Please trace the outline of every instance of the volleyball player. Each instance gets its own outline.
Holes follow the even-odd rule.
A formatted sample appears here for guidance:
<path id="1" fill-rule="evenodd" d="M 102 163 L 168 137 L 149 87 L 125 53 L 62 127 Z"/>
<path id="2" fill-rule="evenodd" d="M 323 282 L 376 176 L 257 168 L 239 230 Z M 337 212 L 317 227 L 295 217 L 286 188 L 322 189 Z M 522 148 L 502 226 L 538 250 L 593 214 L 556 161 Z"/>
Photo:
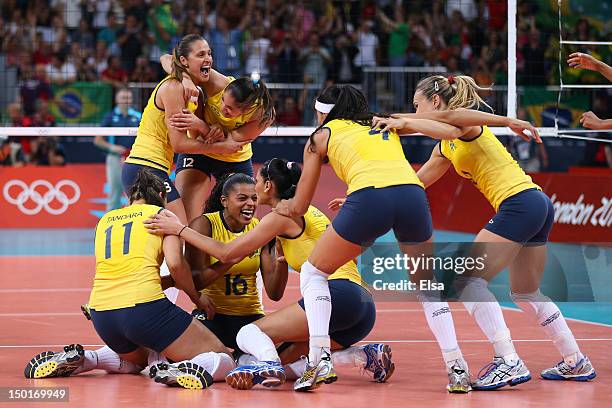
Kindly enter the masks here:
<path id="1" fill-rule="evenodd" d="M 315 386 L 318 373 L 328 370 L 330 343 L 328 330 L 331 307 L 328 276 L 351 259 L 355 258 L 378 237 L 393 229 L 402 251 L 410 257 L 429 253 L 432 233 L 431 217 L 423 185 L 404 156 L 397 134 L 393 132 L 379 133 L 370 129 L 372 117 L 364 95 L 352 86 L 332 85 L 324 90 L 314 105 L 320 125 L 311 136 L 304 150 L 304 169 L 294 198 L 279 202 L 273 211 L 291 217 L 299 217 L 307 212 L 318 181 L 323 163 L 329 162 L 339 177 L 348 185 L 348 199 L 329 228 L 324 232 L 301 269 L 300 287 L 304 300 L 309 330 L 309 366 L 295 385 L 295 389 L 306 390 Z M 433 291 L 418 291 L 417 296 L 423 304 L 428 323 L 440 345 L 449 372 L 449 392 L 466 392 L 470 390 L 468 368 L 458 346 L 448 303 L 440 301 L 440 293 Z M 413 272 L 416 280 L 426 280 L 432 277 L 429 271 L 421 269 Z M 430 126 L 437 127 L 436 122 L 431 121 Z"/>
<path id="2" fill-rule="evenodd" d="M 384 131 L 395 128 L 399 131 L 420 132 L 441 140 L 417 174 L 427 187 L 437 181 L 452 165 L 459 175 L 472 181 L 497 212 L 475 238 L 477 255 L 487 254 L 486 269 L 481 273 L 464 274 L 456 279 L 462 292 L 460 298 L 465 300 L 464 305 L 493 345 L 495 356 L 492 363 L 485 367 L 473 385 L 474 389 L 489 390 L 528 381 L 531 377 L 528 369 L 517 355 L 498 303 L 487 287 L 488 282 L 505 267 L 509 267 L 511 298 L 527 314 L 535 319 L 553 343 L 563 358 L 556 366 L 543 370 L 540 375 L 545 379 L 586 381 L 595 378 L 596 373 L 588 358 L 582 354 L 571 331 L 558 307 L 546 296 L 540 292 L 539 286 L 546 262 L 546 244 L 554 219 L 554 209 L 550 200 L 519 166 L 487 126 L 510 126 L 517 134 L 527 137 L 526 129 L 540 142 L 537 131 L 527 122 L 466 109 L 488 106 L 477 93 L 481 88 L 469 76 L 431 76 L 420 81 L 413 96 L 417 114 L 400 114 L 393 118 L 375 118 L 373 125 Z M 452 125 L 442 138 L 425 129 L 414 129 L 410 122 L 424 118 L 436 120 Z"/>
<path id="3" fill-rule="evenodd" d="M 324 214 L 311 205 L 304 216 L 288 218 L 272 212 L 266 215 L 257 226 L 232 241 L 220 242 L 185 228 L 174 215 L 163 213 L 146 223 L 154 233 L 179 233 L 191 245 L 222 260 L 240 259 L 277 238 L 277 264 L 284 272 L 284 284 L 287 280 L 287 265 L 299 271 L 314 247 L 318 239 L 322 236 L 330 222 Z M 270 387 L 282 384 L 286 375 L 297 378 L 305 371 L 305 362 L 298 357 L 308 352 L 308 324 L 304 310 L 304 301 L 297 302 L 241 328 L 235 340 L 243 351 L 253 355 L 259 361 L 254 365 L 240 367 L 229 374 L 226 380 L 233 388 L 247 389 L 259 384 Z M 331 300 L 334 305 L 330 322 L 330 334 L 333 341 L 332 348 L 339 351 L 331 354 L 335 363 L 361 367 L 372 375 L 376 382 L 385 382 L 392 375 L 394 368 L 390 346 L 383 344 L 370 344 L 359 347 L 352 346 L 370 333 L 375 321 L 376 309 L 371 296 L 361 279 L 355 263 L 352 259 L 329 276 Z M 297 164 L 277 157 L 266 162 L 257 174 L 255 189 L 259 204 L 270 205 L 273 209 L 280 200 L 293 197 L 302 171 Z M 318 376 L 318 383 L 335 381 L 336 375 L 332 369 Z M 286 343 L 280 356 L 275 347 L 278 343 Z M 280 363 L 289 363 L 290 372 L 286 373 Z"/>
<path id="4" fill-rule="evenodd" d="M 188 220 L 200 216 L 207 198 L 211 176 L 217 179 L 224 174 L 233 173 L 241 173 L 253 176 L 252 155 L 251 142 L 273 123 L 275 116 L 274 105 L 266 85 L 257 77 L 246 77 L 236 78 L 225 75 L 211 68 L 213 60 L 211 52 L 208 66 L 209 80 L 200 85 L 207 96 L 203 109 L 203 118 L 201 119 L 188 110 L 175 113 L 171 118 L 171 125 L 177 129 L 184 131 L 197 128 L 204 123 L 222 130 L 228 140 L 233 140 L 243 144 L 240 150 L 233 152 L 206 152 L 202 154 L 180 154 L 177 160 L 177 170 L 176 185 L 183 199 Z M 167 72 L 180 69 L 180 64 L 176 56 L 163 55 L 160 61 Z M 193 89 L 197 84 L 190 75 L 183 75 L 185 89 Z"/>
<path id="5" fill-rule="evenodd" d="M 175 114 L 180 113 L 187 105 L 182 84 L 183 74 L 189 75 L 195 83 L 201 85 L 207 82 L 210 76 L 211 52 L 207 42 L 200 36 L 191 34 L 182 38 L 174 51 L 174 57 L 178 62 L 173 68 L 172 73 L 156 86 L 145 108 L 134 144 L 122 172 L 123 189 L 129 190 L 139 170 L 144 166 L 164 180 L 167 192 L 168 202 L 167 208 L 174 212 L 183 220 L 187 219 L 180 195 L 169 177 L 175 153 L 233 153 L 239 150 L 244 143 L 237 142 L 231 139 L 227 139 L 213 143 L 207 143 L 199 138 L 188 138 L 185 131 L 172 126 L 169 119 Z M 212 128 L 202 121 L 199 130 L 210 142 L 220 137 L 220 130 Z"/>
<path id="6" fill-rule="evenodd" d="M 89 302 L 92 320 L 96 331 L 107 346 L 94 351 L 84 351 L 81 345 L 74 344 L 67 346 L 60 352 L 47 351 L 37 355 L 27 365 L 24 372 L 26 378 L 42 378 L 74 375 L 95 369 L 101 369 L 112 373 L 137 374 L 147 365 L 148 348 L 162 354 L 179 363 L 164 363 L 152 366 L 149 375 L 157 381 L 172 386 L 200 389 L 210 386 L 214 378 L 223 378 L 234 366 L 233 360 L 213 333 L 167 299 L 162 291 L 159 272 L 164 257 L 177 287 L 184 291 L 196 305 L 203 306 L 209 300 L 196 291 L 189 269 L 183 260 L 181 240 L 174 236 L 154 236 L 146 232 L 143 220 L 163 209 L 166 198 L 166 189 L 163 180 L 143 168 L 138 174 L 129 193 L 130 206 L 105 213 L 96 227 L 95 241 L 96 271 Z"/>
<path id="7" fill-rule="evenodd" d="M 242 327 L 259 319 L 264 315 L 256 280 L 256 273 L 261 269 L 265 288 L 269 297 L 274 300 L 282 296 L 287 278 L 286 273 L 278 272 L 271 252 L 265 243 L 244 253 L 242 257 L 236 257 L 228 262 L 218 262 L 214 253 L 203 251 L 188 242 L 186 249 L 186 258 L 194 273 L 197 285 L 211 301 L 212 306 L 204 310 L 197 308 L 191 314 L 215 334 L 227 347 L 239 351 L 235 336 Z M 194 219 L 189 225 L 191 229 L 218 242 L 229 244 L 238 240 L 255 228 L 259 222 L 254 216 L 256 210 L 258 198 L 255 192 L 255 179 L 241 172 L 220 177 L 207 203 L 204 214 Z M 187 230 L 180 235 L 182 239 Z"/>

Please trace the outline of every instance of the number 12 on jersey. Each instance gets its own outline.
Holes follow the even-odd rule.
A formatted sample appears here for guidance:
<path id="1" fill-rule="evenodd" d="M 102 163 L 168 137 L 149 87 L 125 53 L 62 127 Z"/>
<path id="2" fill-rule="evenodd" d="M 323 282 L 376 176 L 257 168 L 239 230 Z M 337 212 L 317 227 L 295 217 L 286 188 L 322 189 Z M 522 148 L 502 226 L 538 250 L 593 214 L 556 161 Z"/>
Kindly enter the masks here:
<path id="1" fill-rule="evenodd" d="M 124 230 L 123 239 L 123 255 L 128 255 L 130 248 L 130 243 L 131 233 L 133 224 L 133 220 L 129 222 L 122 225 Z M 105 230 L 105 259 L 109 259 L 111 256 L 111 240 L 112 236 L 113 224 Z"/>

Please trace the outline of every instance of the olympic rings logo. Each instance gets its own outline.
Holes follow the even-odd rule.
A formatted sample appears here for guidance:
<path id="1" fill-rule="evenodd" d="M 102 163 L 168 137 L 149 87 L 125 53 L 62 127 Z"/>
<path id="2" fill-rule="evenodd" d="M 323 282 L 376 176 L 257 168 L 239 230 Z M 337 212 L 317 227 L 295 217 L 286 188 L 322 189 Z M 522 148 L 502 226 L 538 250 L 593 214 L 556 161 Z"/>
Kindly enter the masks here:
<path id="1" fill-rule="evenodd" d="M 58 215 L 63 214 L 67 210 L 69 206 L 75 203 L 79 200 L 81 193 L 79 186 L 74 181 L 65 179 L 61 180 L 54 185 L 46 180 L 37 180 L 33 182 L 28 186 L 24 181 L 15 179 L 6 183 L 3 188 L 3 195 L 7 202 L 11 204 L 16 205 L 21 212 L 26 215 L 34 215 L 38 214 L 43 210 L 52 215 Z M 35 205 L 32 209 L 25 205 L 31 200 Z M 14 197 L 15 190 L 21 190 Z M 59 207 L 55 204 L 51 204 L 55 202 L 59 203 Z M 71 197 L 67 197 L 69 192 Z"/>

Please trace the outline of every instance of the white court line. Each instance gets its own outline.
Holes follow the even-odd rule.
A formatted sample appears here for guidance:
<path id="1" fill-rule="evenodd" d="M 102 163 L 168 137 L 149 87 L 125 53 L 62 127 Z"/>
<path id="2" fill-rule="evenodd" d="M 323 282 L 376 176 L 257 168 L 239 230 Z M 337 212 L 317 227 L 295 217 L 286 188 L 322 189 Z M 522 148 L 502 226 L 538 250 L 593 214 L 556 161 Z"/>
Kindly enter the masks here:
<path id="1" fill-rule="evenodd" d="M 378 343 L 401 344 L 419 344 L 428 343 L 437 344 L 437 340 L 393 340 L 367 339 L 359 342 L 360 343 Z M 63 347 L 69 342 L 62 344 L 24 345 L 0 345 L 0 349 L 4 348 L 8 349 L 15 348 L 58 348 Z M 612 338 L 578 338 L 577 341 L 582 342 L 612 342 Z M 533 343 L 552 342 L 549 339 L 513 339 L 513 342 Z M 458 340 L 459 343 L 489 343 L 488 339 L 472 339 L 470 340 Z M 83 344 L 84 347 L 103 347 L 105 344 Z"/>
<path id="2" fill-rule="evenodd" d="M 0 313 L 0 317 L 49 317 L 72 316 L 79 316 L 83 317 L 83 313 L 73 312 L 58 312 L 56 313 L 50 312 L 48 313 Z"/>
<path id="3" fill-rule="evenodd" d="M 433 343 L 437 344 L 437 340 L 383 340 L 375 339 L 371 340 L 367 339 L 359 342 L 360 343 Z M 513 342 L 522 342 L 526 343 L 535 342 L 553 342 L 549 339 L 512 339 Z M 599 342 L 597 341 L 606 342 L 612 342 L 612 338 L 577 338 L 576 341 L 588 341 Z M 470 340 L 458 340 L 459 343 L 491 343 L 486 339 L 472 339 Z"/>
<path id="4" fill-rule="evenodd" d="M 59 292 L 57 293 L 64 292 L 89 292 L 93 289 L 89 288 L 28 288 L 18 289 L 0 289 L 0 294 L 19 293 L 50 293 Z"/>

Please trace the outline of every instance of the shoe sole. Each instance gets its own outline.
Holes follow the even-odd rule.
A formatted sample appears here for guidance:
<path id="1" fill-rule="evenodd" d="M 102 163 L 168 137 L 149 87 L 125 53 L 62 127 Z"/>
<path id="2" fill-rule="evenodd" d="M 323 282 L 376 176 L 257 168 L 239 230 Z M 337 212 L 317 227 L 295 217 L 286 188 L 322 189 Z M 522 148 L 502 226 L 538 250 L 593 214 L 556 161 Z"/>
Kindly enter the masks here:
<path id="1" fill-rule="evenodd" d="M 395 369 L 395 365 L 392 361 L 392 351 L 390 346 L 385 344 L 383 347 L 381 359 L 379 359 L 380 365 L 384 368 L 382 369 L 386 372 L 385 376 L 379 379 L 374 378 L 376 382 L 383 383 L 387 381 L 392 375 Z"/>
<path id="2" fill-rule="evenodd" d="M 247 390 L 253 388 L 255 385 L 260 384 L 265 387 L 270 388 L 281 386 L 286 380 L 285 372 L 274 370 L 268 370 L 257 373 L 245 371 L 241 371 L 229 374 L 226 378 L 226 383 L 235 389 L 242 390 Z"/>
<path id="3" fill-rule="evenodd" d="M 76 355 L 66 358 L 65 362 L 49 361 L 58 353 L 51 351 L 46 351 L 35 356 L 26 366 L 24 371 L 24 375 L 26 378 L 35 379 L 57 377 L 66 377 L 76 370 L 84 357 L 84 352 L 83 347 L 79 344 L 72 344 L 64 347 L 64 352 L 68 353 L 72 351 L 76 351 Z"/>
<path id="4" fill-rule="evenodd" d="M 546 380 L 569 381 L 573 381 L 586 382 L 596 378 L 597 374 L 594 370 L 592 373 L 585 375 L 575 376 L 571 377 L 567 377 L 559 375 L 553 374 L 541 374 L 541 377 Z"/>
<path id="5" fill-rule="evenodd" d="M 195 367 L 190 363 L 184 363 L 179 365 L 178 368 L 181 372 L 181 375 L 175 376 L 169 373 L 169 366 L 165 363 L 161 363 L 151 367 L 149 373 L 149 377 L 155 380 L 155 382 L 164 384 L 173 387 L 181 387 L 187 389 L 194 389 L 199 390 L 204 389 L 211 385 L 213 381 L 212 376 L 205 370 L 200 367 Z M 198 371 L 204 371 L 201 373 Z"/>
<path id="6" fill-rule="evenodd" d="M 531 376 L 532 375 L 528 374 L 523 376 L 515 377 L 505 381 L 486 386 L 479 386 L 472 384 L 472 389 L 479 391 L 489 391 L 498 389 L 507 386 L 516 386 L 531 380 Z"/>
<path id="7" fill-rule="evenodd" d="M 465 387 L 461 385 L 457 385 L 455 386 L 447 386 L 447 389 L 448 393 L 462 394 L 466 394 L 472 391 L 472 387 L 471 386 Z"/>

